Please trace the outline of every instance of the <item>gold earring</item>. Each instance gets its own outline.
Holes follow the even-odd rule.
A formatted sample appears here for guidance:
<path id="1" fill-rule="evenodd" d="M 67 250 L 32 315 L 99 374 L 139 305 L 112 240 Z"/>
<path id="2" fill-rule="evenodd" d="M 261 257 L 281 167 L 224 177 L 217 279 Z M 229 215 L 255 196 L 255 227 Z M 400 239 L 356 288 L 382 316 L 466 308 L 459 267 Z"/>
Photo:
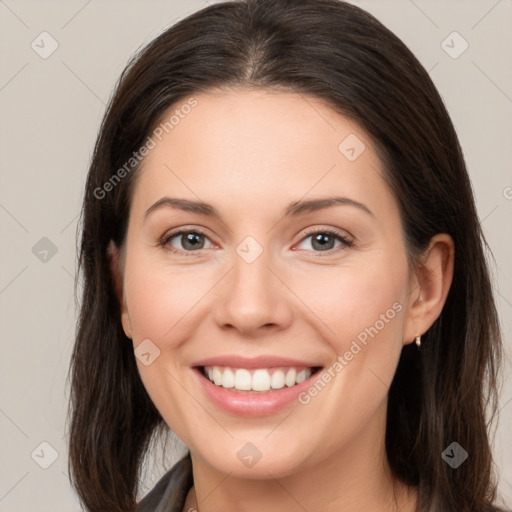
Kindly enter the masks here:
<path id="1" fill-rule="evenodd" d="M 416 345 L 417 345 L 419 351 L 421 344 L 421 335 L 417 335 L 415 341 Z"/>

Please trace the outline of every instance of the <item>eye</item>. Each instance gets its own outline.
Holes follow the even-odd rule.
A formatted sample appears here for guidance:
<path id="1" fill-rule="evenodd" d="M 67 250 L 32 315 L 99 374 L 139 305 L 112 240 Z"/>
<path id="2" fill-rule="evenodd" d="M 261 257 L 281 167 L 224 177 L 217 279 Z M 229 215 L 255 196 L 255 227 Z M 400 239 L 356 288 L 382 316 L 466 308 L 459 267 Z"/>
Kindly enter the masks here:
<path id="1" fill-rule="evenodd" d="M 173 252 L 189 256 L 192 253 L 210 247 L 205 247 L 205 240 L 209 240 L 205 233 L 200 230 L 194 229 L 196 230 L 182 230 L 164 236 L 160 243 L 162 246 L 169 247 Z M 181 246 L 181 248 L 176 248 L 172 242 L 175 238 Z"/>
<path id="2" fill-rule="evenodd" d="M 194 252 L 198 252 L 204 249 L 211 248 L 213 245 L 205 233 L 199 229 L 187 230 L 182 229 L 176 232 L 164 235 L 159 243 L 163 247 L 169 248 L 173 252 L 181 255 L 192 256 Z M 311 239 L 311 249 L 306 248 L 306 250 L 312 250 L 315 252 L 330 252 L 336 249 L 353 247 L 354 242 L 346 238 L 342 232 L 330 229 L 318 229 L 308 233 L 301 241 L 303 244 L 306 240 Z M 177 241 L 181 247 L 176 247 L 173 241 Z M 208 241 L 211 245 L 205 247 L 205 241 Z M 334 247 L 337 240 L 340 244 L 336 247 Z"/>
<path id="3" fill-rule="evenodd" d="M 348 239 L 340 232 L 335 230 L 318 229 L 310 232 L 300 241 L 303 242 L 311 238 L 311 242 L 310 244 L 314 252 L 329 252 L 337 248 L 343 247 L 344 248 L 349 248 L 353 246 L 354 242 Z M 340 242 L 338 246 L 334 247 L 336 241 Z"/>

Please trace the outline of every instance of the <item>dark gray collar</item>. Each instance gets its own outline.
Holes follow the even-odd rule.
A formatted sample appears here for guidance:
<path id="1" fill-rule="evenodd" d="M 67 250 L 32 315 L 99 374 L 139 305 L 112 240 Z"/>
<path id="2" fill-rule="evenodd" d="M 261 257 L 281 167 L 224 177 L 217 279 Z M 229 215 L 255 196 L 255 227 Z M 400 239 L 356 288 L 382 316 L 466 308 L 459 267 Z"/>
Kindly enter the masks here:
<path id="1" fill-rule="evenodd" d="M 187 454 L 181 459 L 157 482 L 153 488 L 137 505 L 136 512 L 182 512 L 185 502 L 188 493 L 193 484 L 192 465 L 189 451 Z"/>

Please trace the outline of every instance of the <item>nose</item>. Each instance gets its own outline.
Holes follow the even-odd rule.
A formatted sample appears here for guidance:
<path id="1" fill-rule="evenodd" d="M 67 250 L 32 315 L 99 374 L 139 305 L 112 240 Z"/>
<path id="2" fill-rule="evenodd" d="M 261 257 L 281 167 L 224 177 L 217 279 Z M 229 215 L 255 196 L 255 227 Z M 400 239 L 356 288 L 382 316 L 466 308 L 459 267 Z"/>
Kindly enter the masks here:
<path id="1" fill-rule="evenodd" d="M 286 286 L 284 276 L 271 267 L 275 267 L 265 251 L 253 261 L 249 262 L 235 252 L 231 271 L 226 275 L 217 291 L 216 303 L 213 309 L 213 317 L 219 327 L 224 330 L 228 329 L 235 330 L 247 337 L 257 338 L 259 334 L 267 336 L 270 330 L 278 331 L 284 329 L 290 324 L 292 317 L 292 306 L 291 301 L 293 294 Z"/>

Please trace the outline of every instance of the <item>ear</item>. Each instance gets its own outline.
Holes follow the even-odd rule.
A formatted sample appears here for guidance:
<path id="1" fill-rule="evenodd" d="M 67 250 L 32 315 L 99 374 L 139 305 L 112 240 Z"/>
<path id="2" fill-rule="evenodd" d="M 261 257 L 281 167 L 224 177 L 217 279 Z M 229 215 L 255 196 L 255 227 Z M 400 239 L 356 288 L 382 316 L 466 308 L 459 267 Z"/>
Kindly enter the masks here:
<path id="1" fill-rule="evenodd" d="M 107 252 L 109 260 L 111 273 L 114 285 L 114 290 L 120 305 L 122 326 L 126 336 L 131 339 L 132 337 L 132 332 L 131 323 L 126 305 L 126 300 L 124 294 L 123 278 L 120 261 L 120 252 L 115 243 L 111 240 L 108 247 Z"/>
<path id="2" fill-rule="evenodd" d="M 436 234 L 432 239 L 412 278 L 408 306 L 408 310 L 404 334 L 404 345 L 413 342 L 416 336 L 424 334 L 440 315 L 443 308 L 452 282 L 454 265 L 455 248 L 453 240 L 449 234 Z"/>

